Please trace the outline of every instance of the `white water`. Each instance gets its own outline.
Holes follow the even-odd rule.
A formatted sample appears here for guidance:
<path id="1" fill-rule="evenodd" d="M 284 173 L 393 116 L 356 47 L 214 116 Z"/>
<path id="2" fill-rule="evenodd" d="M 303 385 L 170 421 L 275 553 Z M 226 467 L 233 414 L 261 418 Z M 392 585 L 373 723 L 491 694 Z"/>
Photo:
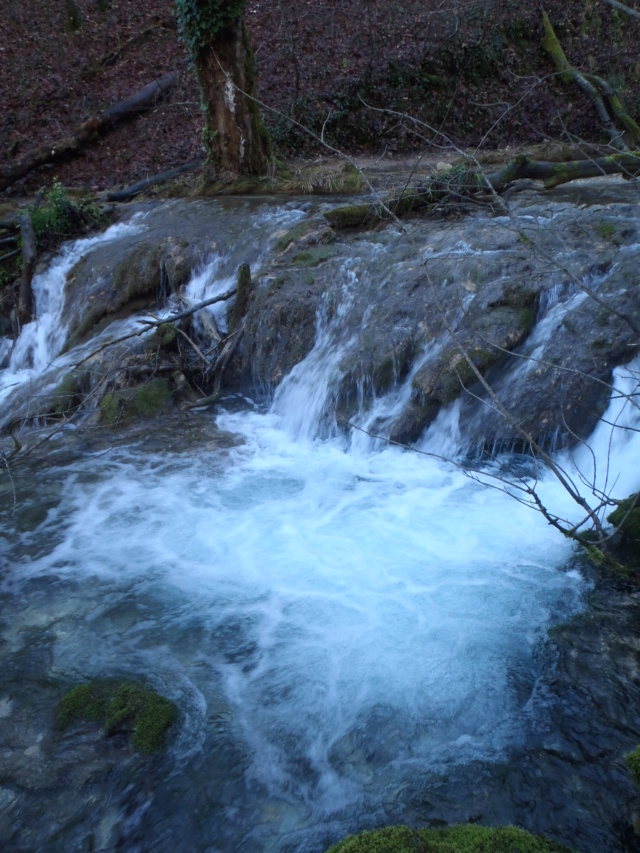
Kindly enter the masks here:
<path id="1" fill-rule="evenodd" d="M 98 245 L 118 240 L 141 229 L 143 216 L 138 213 L 129 222 L 115 224 L 101 234 L 68 243 L 45 271 L 35 275 L 32 284 L 36 319 L 24 326 L 12 349 L 8 368 L 0 372 L 0 402 L 15 388 L 42 374 L 52 363 L 61 351 L 67 338 L 68 330 L 61 320 L 64 303 L 64 288 L 68 274 L 81 258 Z"/>
<path id="2" fill-rule="evenodd" d="M 275 851 L 281 831 L 305 827 L 346 813 L 365 814 L 407 782 L 474 759 L 501 760 L 532 726 L 545 726 L 545 701 L 536 694 L 536 653 L 549 627 L 579 609 L 587 583 L 577 571 L 565 568 L 572 549 L 541 517 L 501 492 L 468 479 L 454 466 L 393 448 L 372 452 L 371 442 L 315 437 L 331 401 L 340 359 L 351 341 L 340 337 L 341 313 L 348 312 L 355 273 L 344 268 L 343 299 L 331 319 L 320 317 L 316 347 L 279 387 L 271 412 L 225 412 L 217 425 L 243 438 L 233 450 L 156 455 L 130 450 L 103 455 L 57 472 L 64 485 L 60 499 L 34 533 L 25 534 L 12 555 L 11 583 L 16 587 L 39 578 L 81 584 L 82 594 L 71 628 L 39 600 L 35 606 L 55 635 L 55 672 L 75 680 L 124 671 L 147 676 L 179 703 L 185 718 L 175 750 L 181 771 L 205 741 L 215 712 L 221 705 L 248 757 L 244 783 L 255 799 L 235 816 L 242 838 L 257 824 L 269 823 Z M 611 458 L 607 481 L 621 498 L 637 487 L 638 434 L 630 431 L 612 436 L 603 424 L 591 441 L 600 459 Z M 454 455 L 458 410 L 445 410 L 423 439 L 422 449 Z M 191 283 L 189 295 L 196 300 L 227 289 L 227 277 L 218 277 L 215 257 Z M 540 493 L 553 510 L 574 519 L 578 515 L 562 488 L 543 472 Z M 411 384 L 374 403 L 376 421 L 392 418 Z M 604 419 L 637 426 L 637 412 L 618 399 Z M 631 371 L 619 370 L 616 382 L 632 391 Z M 575 454 L 588 478 L 591 455 Z"/>

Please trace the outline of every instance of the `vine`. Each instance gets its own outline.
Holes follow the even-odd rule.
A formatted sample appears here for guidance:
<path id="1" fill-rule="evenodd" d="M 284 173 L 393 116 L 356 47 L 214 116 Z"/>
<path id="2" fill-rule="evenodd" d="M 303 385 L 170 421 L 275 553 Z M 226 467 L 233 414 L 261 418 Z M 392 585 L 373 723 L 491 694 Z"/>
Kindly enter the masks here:
<path id="1" fill-rule="evenodd" d="M 246 0 L 176 0 L 176 14 L 180 36 L 195 57 L 215 39 L 219 33 L 235 21 L 242 17 L 245 8 Z"/>

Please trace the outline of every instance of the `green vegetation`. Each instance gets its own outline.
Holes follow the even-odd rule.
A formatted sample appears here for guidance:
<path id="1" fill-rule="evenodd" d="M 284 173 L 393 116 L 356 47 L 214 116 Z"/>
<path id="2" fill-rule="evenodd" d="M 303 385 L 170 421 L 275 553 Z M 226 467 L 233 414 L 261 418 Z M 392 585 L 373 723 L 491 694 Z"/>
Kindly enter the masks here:
<path id="1" fill-rule="evenodd" d="M 513 827 L 502 827 L 492 828 L 474 825 L 448 827 L 441 829 L 425 829 L 413 830 L 405 826 L 399 826 L 366 832 L 356 836 L 350 836 L 332 847 L 326 853 L 571 853 L 570 848 Z"/>
<path id="2" fill-rule="evenodd" d="M 72 370 L 63 377 L 56 390 L 49 412 L 50 415 L 62 415 L 70 412 L 81 406 L 84 397 L 88 386 L 87 373 L 81 370 Z"/>
<path id="3" fill-rule="evenodd" d="M 333 255 L 335 250 L 330 247 L 325 246 L 305 250 L 294 255 L 292 259 L 292 263 L 297 266 L 306 267 L 312 267 L 317 266 L 329 259 Z"/>
<path id="4" fill-rule="evenodd" d="M 640 746 L 637 746 L 633 751 L 626 756 L 626 762 L 632 777 L 634 783 L 639 790 L 640 788 Z"/>
<path id="5" fill-rule="evenodd" d="M 177 710 L 174 704 L 154 691 L 132 682 L 95 681 L 76 686 L 63 697 L 58 706 L 57 717 L 58 726 L 62 731 L 79 720 L 103 721 L 106 735 L 110 735 L 119 731 L 133 730 L 132 743 L 140 750 L 147 753 L 155 752 L 163 746 L 167 730 L 173 725 L 177 718 Z"/>
<path id="6" fill-rule="evenodd" d="M 615 510 L 608 516 L 607 520 L 613 525 L 618 528 L 627 544 L 630 540 L 634 540 L 640 544 L 640 494 L 636 493 L 621 502 Z"/>
<path id="7" fill-rule="evenodd" d="M 219 33 L 243 15 L 245 7 L 245 0 L 176 0 L 175 6 L 180 36 L 194 56 L 211 44 Z"/>
<path id="8" fill-rule="evenodd" d="M 623 241 L 615 225 L 610 222 L 603 221 L 595 225 L 594 230 L 596 236 L 605 241 L 617 246 L 621 245 Z"/>
<path id="9" fill-rule="evenodd" d="M 155 415 L 162 411 L 171 399 L 171 390 L 167 379 L 156 378 L 137 388 L 117 390 L 105 395 L 100 404 L 101 420 L 107 424 L 113 424 L 119 421 L 125 421 L 137 417 L 147 417 Z"/>
<path id="10" fill-rule="evenodd" d="M 73 200 L 66 189 L 56 180 L 53 184 L 44 194 L 42 203 L 31 208 L 29 212 L 39 248 L 51 248 L 61 241 L 70 237 L 84 233 L 88 230 L 104 224 L 105 218 L 99 206 L 93 201 L 86 199 L 77 202 Z"/>

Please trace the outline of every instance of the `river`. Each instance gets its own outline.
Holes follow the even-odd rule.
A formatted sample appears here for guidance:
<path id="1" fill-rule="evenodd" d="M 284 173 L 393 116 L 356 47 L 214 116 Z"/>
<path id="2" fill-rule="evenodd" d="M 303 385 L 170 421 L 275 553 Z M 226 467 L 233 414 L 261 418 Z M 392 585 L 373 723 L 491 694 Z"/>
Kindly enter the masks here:
<path id="1" fill-rule="evenodd" d="M 347 833 L 383 823 L 502 818 L 547 833 L 586 852 L 618 849 L 612 810 L 630 794 L 628 789 L 589 816 L 585 811 L 604 779 L 585 770 L 581 790 L 568 790 L 556 820 L 522 804 L 562 785 L 563 763 L 550 780 L 531 772 L 529 795 L 503 781 L 533 745 L 546 754 L 561 738 L 567 699 L 549 690 L 560 657 L 547 631 L 585 611 L 594 575 L 557 531 L 487 476 L 469 477 L 457 467 L 457 405 L 445 410 L 418 442 L 419 455 L 337 427 L 330 417 L 330 392 L 342 335 L 339 312 L 318 318 L 316 346 L 281 384 L 273 401 L 229 394 L 214 413 L 206 409 L 150 423 L 145 439 L 98 441 L 90 434 L 52 439 L 50 450 L 3 479 L 0 669 L 0 835 L 6 850 L 191 850 L 318 853 Z M 58 734 L 53 724 L 55 705 L 66 688 L 96 677 L 141 678 L 177 704 L 181 717 L 165 753 L 146 759 L 121 738 L 106 740 L 89 724 Z M 4 388 L 39 377 L 63 346 L 57 323 L 42 322 L 25 331 L 4 374 Z M 601 425 L 591 441 L 622 497 L 638 487 L 638 434 L 629 431 L 613 438 Z M 206 295 L 227 288 L 231 269 L 218 258 L 195 271 L 189 295 L 201 299 L 203 269 L 208 270 Z M 578 517 L 566 494 L 549 472 L 541 472 L 539 492 L 557 513 Z M 401 384 L 360 417 L 362 427 L 389 417 L 402 394 Z M 588 469 L 593 457 L 586 450 L 559 458 L 571 470 Z M 615 398 L 604 420 L 636 419 Z M 59 317 L 60 299 L 38 300 L 42 316 Z M 71 263 L 58 261 L 51 267 L 62 282 Z M 345 294 L 352 281 L 348 264 L 343 270 Z M 114 241 L 136 223 L 111 231 Z M 619 367 L 616 383 L 631 382 Z M 290 207 L 281 217 L 297 220 Z"/>

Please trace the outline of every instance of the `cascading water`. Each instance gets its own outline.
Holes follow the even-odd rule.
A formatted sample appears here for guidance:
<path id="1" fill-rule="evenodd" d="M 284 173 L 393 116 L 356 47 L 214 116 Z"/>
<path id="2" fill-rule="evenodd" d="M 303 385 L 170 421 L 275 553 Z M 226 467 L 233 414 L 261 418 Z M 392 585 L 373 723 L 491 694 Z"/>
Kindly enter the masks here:
<path id="1" fill-rule="evenodd" d="M 279 386 L 271 410 L 229 408 L 217 417 L 217 426 L 239 439 L 216 450 L 154 452 L 133 446 L 33 471 L 16 526 L 6 524 L 8 547 L 2 560 L 3 641 L 9 663 L 0 679 L 0 709 L 7 740 L 2 741 L 9 780 L 0 791 L 15 841 L 77 849 L 88 838 L 100 848 L 249 850 L 315 853 L 347 832 L 381 822 L 420 821 L 432 796 L 445 814 L 448 795 L 435 793 L 449 778 L 464 787 L 468 767 L 498 767 L 535 732 L 547 729 L 552 705 L 539 688 L 547 628 L 579 611 L 588 582 L 574 566 L 567 568 L 571 547 L 537 515 L 505 494 L 465 477 L 456 467 L 430 458 L 354 439 L 351 448 L 342 430 L 327 429 L 342 357 L 352 345 L 349 318 L 359 278 L 355 262 L 341 267 L 341 300 L 321 310 L 315 347 Z M 129 758 L 103 779 L 98 772 L 79 781 L 68 769 L 78 763 L 76 734 L 66 735 L 55 757 L 43 732 L 48 723 L 29 704 L 38 680 L 46 681 L 50 705 L 56 696 L 52 678 L 72 683 L 100 676 L 145 677 L 177 703 L 182 714 L 177 739 L 151 769 Z M 637 458 L 637 434 L 630 431 L 611 448 L 609 477 L 624 497 L 636 485 L 631 462 Z M 218 255 L 195 276 L 186 292 L 193 302 L 227 289 L 230 273 Z M 422 448 L 455 456 L 456 407 L 443 411 L 423 440 Z M 363 428 L 389 423 L 411 385 L 412 374 L 360 418 Z M 546 476 L 540 486 L 545 500 L 571 518 L 577 514 L 560 486 Z M 633 406 L 606 418 L 637 424 Z M 45 782 L 37 789 L 35 763 L 39 761 Z M 53 782 L 66 773 L 71 779 L 68 790 Z M 472 799 L 472 783 L 458 795 Z M 427 348 L 415 369 L 433 354 Z"/>

